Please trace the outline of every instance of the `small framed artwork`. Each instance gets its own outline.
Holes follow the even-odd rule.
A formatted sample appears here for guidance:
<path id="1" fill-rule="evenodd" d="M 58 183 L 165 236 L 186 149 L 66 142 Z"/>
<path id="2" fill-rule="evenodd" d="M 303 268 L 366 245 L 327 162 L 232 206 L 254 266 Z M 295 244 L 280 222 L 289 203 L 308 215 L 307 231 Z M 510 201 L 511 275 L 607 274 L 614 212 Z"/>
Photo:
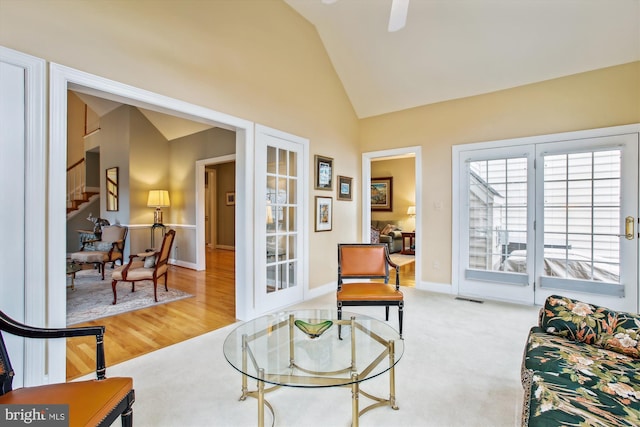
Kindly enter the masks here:
<path id="1" fill-rule="evenodd" d="M 371 178 L 371 211 L 392 211 L 393 209 L 392 205 L 393 199 L 393 189 L 392 185 L 393 181 L 393 177 L 383 177 L 379 178 Z"/>
<path id="2" fill-rule="evenodd" d="M 333 190 L 333 159 L 331 158 L 318 155 L 315 155 L 315 190 Z"/>
<path id="3" fill-rule="evenodd" d="M 315 199 L 315 232 L 328 231 L 332 231 L 332 197 L 316 196 Z"/>
<path id="4" fill-rule="evenodd" d="M 235 192 L 226 192 L 226 205 L 228 206 L 235 205 Z"/>
<path id="5" fill-rule="evenodd" d="M 340 176 L 338 174 L 337 179 L 338 183 L 337 188 L 337 200 L 341 200 L 350 201 L 352 200 L 352 182 L 353 178 L 350 177 Z"/>

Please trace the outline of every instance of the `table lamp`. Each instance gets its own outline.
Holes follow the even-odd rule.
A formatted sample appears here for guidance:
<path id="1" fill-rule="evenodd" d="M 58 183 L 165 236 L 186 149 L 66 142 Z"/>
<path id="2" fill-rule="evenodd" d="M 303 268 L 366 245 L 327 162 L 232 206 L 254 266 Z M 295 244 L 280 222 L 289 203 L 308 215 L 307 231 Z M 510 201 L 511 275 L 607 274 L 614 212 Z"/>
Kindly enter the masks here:
<path id="1" fill-rule="evenodd" d="M 167 190 L 150 190 L 149 192 L 147 206 L 150 207 L 155 207 L 154 218 L 154 225 L 163 225 L 163 217 L 161 208 L 170 206 L 169 194 Z"/>

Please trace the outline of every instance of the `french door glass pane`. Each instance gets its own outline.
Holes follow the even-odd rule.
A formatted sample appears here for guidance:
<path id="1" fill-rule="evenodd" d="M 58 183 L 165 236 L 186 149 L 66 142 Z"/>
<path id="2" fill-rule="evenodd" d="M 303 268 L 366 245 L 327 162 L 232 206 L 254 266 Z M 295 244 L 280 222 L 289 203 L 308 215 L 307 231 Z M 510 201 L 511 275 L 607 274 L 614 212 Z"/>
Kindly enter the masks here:
<path id="1" fill-rule="evenodd" d="M 281 148 L 271 146 L 267 148 L 267 166 L 266 187 L 267 207 L 266 218 L 267 251 L 266 258 L 267 280 L 267 294 L 287 289 L 297 285 L 295 278 L 297 255 L 295 244 L 297 235 L 296 220 L 297 200 L 296 196 L 298 179 L 296 163 L 297 153 Z"/>
<path id="2" fill-rule="evenodd" d="M 619 283 L 620 260 L 619 255 L 619 239 L 621 179 L 621 150 L 609 150 L 544 156 L 544 270 L 541 275 L 573 279 L 614 282 Z"/>
<path id="3" fill-rule="evenodd" d="M 527 233 L 527 159 L 523 157 L 475 161 L 469 162 L 469 268 L 482 270 L 526 272 L 526 262 L 519 263 L 517 267 L 505 264 L 505 260 L 513 251 L 526 251 Z"/>

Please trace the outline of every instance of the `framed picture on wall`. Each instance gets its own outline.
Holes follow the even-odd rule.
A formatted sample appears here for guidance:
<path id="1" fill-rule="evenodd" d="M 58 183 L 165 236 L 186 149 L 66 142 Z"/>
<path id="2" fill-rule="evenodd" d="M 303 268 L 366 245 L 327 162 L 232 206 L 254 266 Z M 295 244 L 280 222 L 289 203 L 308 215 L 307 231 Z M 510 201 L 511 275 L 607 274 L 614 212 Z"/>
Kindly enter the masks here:
<path id="1" fill-rule="evenodd" d="M 337 188 L 337 200 L 341 200 L 350 201 L 352 200 L 352 178 L 338 175 L 337 180 L 338 181 Z"/>
<path id="2" fill-rule="evenodd" d="M 235 192 L 226 192 L 226 205 L 228 206 L 235 205 Z"/>
<path id="3" fill-rule="evenodd" d="M 390 177 L 371 178 L 371 211 L 393 211 L 392 201 L 393 203 L 393 178 Z"/>
<path id="4" fill-rule="evenodd" d="M 317 196 L 315 198 L 315 232 L 332 231 L 332 203 L 333 199 L 331 197 Z"/>
<path id="5" fill-rule="evenodd" d="M 318 155 L 315 155 L 314 159 L 315 161 L 315 190 L 333 190 L 333 159 L 331 158 Z"/>

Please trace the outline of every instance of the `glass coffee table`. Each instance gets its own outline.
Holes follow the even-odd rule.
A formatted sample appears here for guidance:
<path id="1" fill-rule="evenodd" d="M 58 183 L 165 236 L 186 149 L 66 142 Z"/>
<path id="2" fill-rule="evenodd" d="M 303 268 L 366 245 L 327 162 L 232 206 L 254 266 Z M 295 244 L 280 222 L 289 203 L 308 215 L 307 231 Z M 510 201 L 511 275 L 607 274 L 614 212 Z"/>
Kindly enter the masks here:
<path id="1" fill-rule="evenodd" d="M 357 427 L 362 414 L 377 407 L 388 406 L 397 410 L 395 398 L 395 366 L 401 358 L 404 350 L 404 343 L 397 331 L 383 321 L 359 314 L 343 313 L 343 320 L 337 320 L 337 312 L 329 310 L 301 310 L 267 315 L 242 324 L 233 330 L 226 338 L 223 349 L 226 360 L 243 375 L 240 401 L 249 396 L 258 399 L 258 426 L 264 427 L 264 408 L 268 407 L 275 425 L 274 409 L 266 399 L 264 394 L 283 386 L 301 388 L 336 387 L 350 387 L 352 392 L 352 426 Z M 360 389 L 361 382 L 389 372 L 389 398 L 376 397 Z M 359 395 L 369 398 L 373 403 L 361 410 L 359 410 Z M 250 392 L 247 385 L 249 377 L 257 381 L 257 389 Z"/>

